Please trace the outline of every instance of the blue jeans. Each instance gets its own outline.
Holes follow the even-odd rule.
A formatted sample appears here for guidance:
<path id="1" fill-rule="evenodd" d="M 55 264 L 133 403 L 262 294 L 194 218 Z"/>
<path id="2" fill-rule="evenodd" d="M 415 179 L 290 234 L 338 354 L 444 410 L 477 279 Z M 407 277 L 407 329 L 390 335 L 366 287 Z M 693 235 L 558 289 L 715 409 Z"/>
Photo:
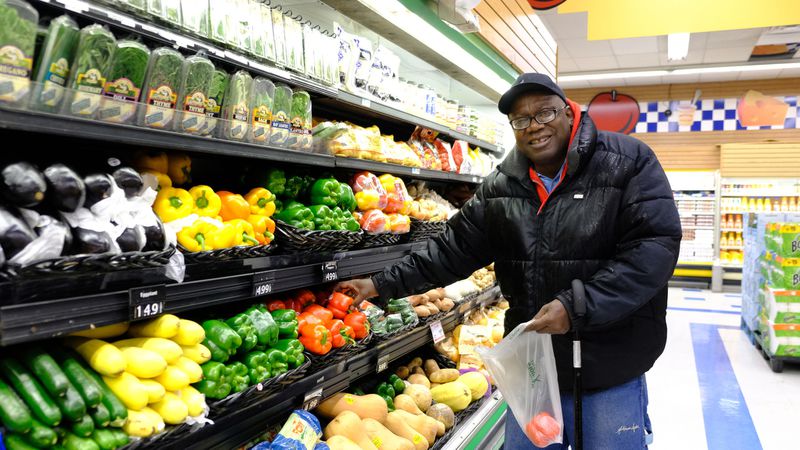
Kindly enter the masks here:
<path id="1" fill-rule="evenodd" d="M 648 400 L 645 376 L 643 375 L 623 384 L 601 391 L 584 394 L 582 403 L 583 413 L 583 441 L 585 450 L 644 450 L 652 441 L 652 430 L 647 411 Z M 506 421 L 504 450 L 538 450 L 523 432 L 513 415 L 507 414 Z M 561 392 L 561 403 L 564 422 L 564 443 L 549 445 L 545 450 L 565 450 L 573 437 L 574 406 L 572 393 Z"/>

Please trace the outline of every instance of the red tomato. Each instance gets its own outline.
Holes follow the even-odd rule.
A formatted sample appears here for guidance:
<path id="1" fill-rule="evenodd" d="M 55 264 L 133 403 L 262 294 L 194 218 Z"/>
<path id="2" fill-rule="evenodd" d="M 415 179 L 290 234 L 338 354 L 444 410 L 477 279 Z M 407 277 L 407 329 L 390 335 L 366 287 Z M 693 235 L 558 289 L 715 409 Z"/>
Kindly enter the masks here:
<path id="1" fill-rule="evenodd" d="M 534 417 L 526 426 L 526 434 L 537 447 L 545 447 L 555 442 L 558 438 L 561 432 L 561 426 L 548 412 L 541 412 Z"/>

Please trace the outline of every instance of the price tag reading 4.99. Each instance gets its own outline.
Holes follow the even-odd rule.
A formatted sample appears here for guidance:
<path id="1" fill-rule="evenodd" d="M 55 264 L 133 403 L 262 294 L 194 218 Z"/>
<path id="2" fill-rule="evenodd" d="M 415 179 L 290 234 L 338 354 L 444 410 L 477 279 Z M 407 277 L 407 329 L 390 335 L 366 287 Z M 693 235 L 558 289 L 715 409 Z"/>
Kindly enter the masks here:
<path id="1" fill-rule="evenodd" d="M 322 282 L 333 282 L 338 280 L 338 265 L 336 261 L 331 261 L 322 264 Z"/>
<path id="2" fill-rule="evenodd" d="M 272 293 L 273 289 L 274 280 L 275 280 L 274 272 L 270 271 L 266 271 L 264 272 L 260 272 L 254 273 L 253 278 L 253 289 L 252 296 L 256 297 L 268 295 L 268 294 Z"/>
<path id="3" fill-rule="evenodd" d="M 162 285 L 147 287 L 135 288 L 129 289 L 129 316 L 131 321 L 148 318 L 162 314 L 164 310 L 165 292 L 165 286 Z"/>

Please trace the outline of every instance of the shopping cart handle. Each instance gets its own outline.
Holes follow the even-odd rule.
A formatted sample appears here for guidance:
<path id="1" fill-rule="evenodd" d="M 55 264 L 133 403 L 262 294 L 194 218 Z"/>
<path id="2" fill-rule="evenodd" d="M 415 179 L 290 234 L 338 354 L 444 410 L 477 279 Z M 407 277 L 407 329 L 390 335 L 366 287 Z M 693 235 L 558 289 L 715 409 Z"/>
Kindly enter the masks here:
<path id="1" fill-rule="evenodd" d="M 573 300 L 573 308 L 575 316 L 581 318 L 586 314 L 586 294 L 584 285 L 582 281 L 578 279 L 572 280 Z"/>

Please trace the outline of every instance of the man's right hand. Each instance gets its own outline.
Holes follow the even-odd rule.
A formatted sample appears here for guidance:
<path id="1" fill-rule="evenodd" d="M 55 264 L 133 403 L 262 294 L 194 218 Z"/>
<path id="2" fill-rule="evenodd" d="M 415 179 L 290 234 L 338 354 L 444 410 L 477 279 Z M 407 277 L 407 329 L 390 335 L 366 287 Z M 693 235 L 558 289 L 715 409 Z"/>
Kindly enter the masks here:
<path id="1" fill-rule="evenodd" d="M 357 279 L 341 282 L 337 284 L 334 291 L 345 292 L 349 291 L 353 293 L 356 304 L 360 304 L 364 300 L 377 297 L 378 293 L 372 280 L 368 278 Z"/>

